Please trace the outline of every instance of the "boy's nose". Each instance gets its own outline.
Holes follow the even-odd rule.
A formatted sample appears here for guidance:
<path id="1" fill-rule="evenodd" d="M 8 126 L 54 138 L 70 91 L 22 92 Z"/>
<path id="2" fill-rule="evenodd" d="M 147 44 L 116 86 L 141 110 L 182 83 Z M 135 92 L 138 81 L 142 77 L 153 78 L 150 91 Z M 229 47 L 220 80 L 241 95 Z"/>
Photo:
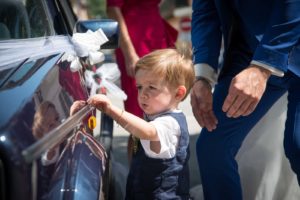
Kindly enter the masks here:
<path id="1" fill-rule="evenodd" d="M 140 92 L 141 99 L 142 98 L 147 98 L 147 93 L 145 89 L 142 89 Z"/>

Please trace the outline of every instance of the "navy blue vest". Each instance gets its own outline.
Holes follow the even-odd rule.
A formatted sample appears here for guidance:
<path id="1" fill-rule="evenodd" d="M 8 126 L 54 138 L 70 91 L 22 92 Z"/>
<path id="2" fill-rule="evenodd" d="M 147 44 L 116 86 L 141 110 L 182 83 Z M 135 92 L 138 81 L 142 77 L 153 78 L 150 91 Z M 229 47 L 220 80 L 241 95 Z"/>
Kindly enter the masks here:
<path id="1" fill-rule="evenodd" d="M 175 157 L 168 159 L 159 159 L 146 156 L 145 152 L 139 141 L 137 151 L 133 156 L 126 186 L 126 200 L 155 200 L 162 199 L 160 200 L 177 199 L 189 199 L 189 169 L 188 162 L 190 154 L 189 149 L 189 134 L 186 119 L 183 113 L 166 113 L 162 115 L 169 115 L 177 120 L 180 126 L 181 132 Z"/>

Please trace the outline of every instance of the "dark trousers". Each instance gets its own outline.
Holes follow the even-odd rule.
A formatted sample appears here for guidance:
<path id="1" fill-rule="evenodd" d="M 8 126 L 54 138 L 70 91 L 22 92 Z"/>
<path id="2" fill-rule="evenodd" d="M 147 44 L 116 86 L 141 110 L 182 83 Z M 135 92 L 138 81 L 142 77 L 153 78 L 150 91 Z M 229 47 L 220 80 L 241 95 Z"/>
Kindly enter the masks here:
<path id="1" fill-rule="evenodd" d="M 297 174 L 298 182 L 300 184 L 300 78 L 289 72 L 287 72 L 283 78 L 273 76 L 269 79 L 267 88 L 261 100 L 253 113 L 246 117 L 232 118 L 228 118 L 221 109 L 225 98 L 228 93 L 228 90 L 232 77 L 226 76 L 220 79 L 214 90 L 214 111 L 218 119 L 218 123 L 217 127 L 212 133 L 203 128 L 198 139 L 196 148 L 198 161 L 203 187 L 204 195 L 206 200 L 218 200 L 222 199 L 227 200 L 238 200 L 242 199 L 242 192 L 239 174 L 238 173 L 238 166 L 235 157 L 245 138 L 250 131 L 255 125 L 266 113 L 275 102 L 286 92 L 288 92 L 288 106 L 284 137 L 284 147 L 286 155 L 290 162 L 292 169 Z"/>

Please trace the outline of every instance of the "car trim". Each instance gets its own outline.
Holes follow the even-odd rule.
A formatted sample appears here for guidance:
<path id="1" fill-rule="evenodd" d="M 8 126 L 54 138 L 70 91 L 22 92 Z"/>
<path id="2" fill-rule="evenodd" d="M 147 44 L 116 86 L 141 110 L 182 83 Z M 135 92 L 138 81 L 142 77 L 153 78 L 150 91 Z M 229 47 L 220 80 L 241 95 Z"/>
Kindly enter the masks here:
<path id="1" fill-rule="evenodd" d="M 49 149 L 54 147 L 62 142 L 65 138 L 79 123 L 83 118 L 87 116 L 87 114 L 93 110 L 94 108 L 88 105 L 86 105 L 86 106 L 72 116 L 67 119 L 60 125 L 48 133 L 42 138 L 22 151 L 22 154 L 24 159 L 27 163 L 31 163 L 35 160 L 39 158 L 42 154 L 43 153 Z"/>

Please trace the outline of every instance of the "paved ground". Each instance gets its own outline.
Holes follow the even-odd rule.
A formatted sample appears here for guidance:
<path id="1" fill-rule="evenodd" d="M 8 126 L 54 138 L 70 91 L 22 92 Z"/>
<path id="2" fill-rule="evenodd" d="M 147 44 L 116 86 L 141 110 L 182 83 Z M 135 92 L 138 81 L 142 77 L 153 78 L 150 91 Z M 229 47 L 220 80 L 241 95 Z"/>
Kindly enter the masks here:
<path id="1" fill-rule="evenodd" d="M 198 197 L 193 199 L 200 199 L 201 194 L 201 186 L 199 189 L 200 180 L 198 168 L 196 160 L 195 149 L 195 143 L 199 132 L 201 128 L 196 121 L 193 116 L 190 105 L 190 98 L 188 97 L 185 101 L 181 103 L 179 108 L 185 113 L 187 117 L 190 134 L 190 147 L 191 151 L 190 166 L 190 171 L 191 177 L 190 175 L 191 192 L 192 196 L 196 196 Z M 128 132 L 121 127 L 119 127 L 114 121 L 113 144 L 113 152 L 115 163 L 115 167 L 116 167 L 115 171 L 117 171 L 119 179 L 120 185 L 125 185 L 126 178 L 128 170 L 128 166 L 126 149 L 128 136 Z M 113 101 L 114 104 L 122 108 L 123 104 L 121 100 L 113 96 L 108 94 L 109 98 Z"/>

